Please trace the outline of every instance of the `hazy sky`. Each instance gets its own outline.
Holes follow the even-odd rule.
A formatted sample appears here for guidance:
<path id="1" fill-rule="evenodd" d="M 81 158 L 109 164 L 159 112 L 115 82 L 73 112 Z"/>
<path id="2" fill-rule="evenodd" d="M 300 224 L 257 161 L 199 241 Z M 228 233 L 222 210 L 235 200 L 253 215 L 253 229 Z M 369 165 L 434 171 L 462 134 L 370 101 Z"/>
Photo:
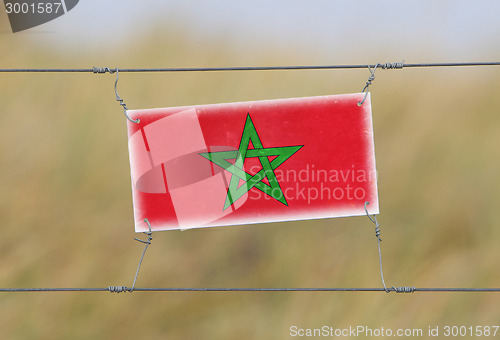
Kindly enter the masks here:
<path id="1" fill-rule="evenodd" d="M 360 62 L 364 55 L 372 55 L 371 50 L 383 56 L 384 52 L 395 59 L 415 56 L 427 60 L 498 60 L 500 33 L 500 0 L 392 0 L 370 1 L 361 0 L 325 1 L 271 0 L 236 1 L 134 0 L 80 0 L 79 5 L 65 16 L 37 28 L 19 34 L 38 34 L 41 40 L 56 44 L 72 45 L 73 49 L 112 46 L 124 43 L 133 44 L 144 37 L 147 32 L 159 22 L 189 30 L 194 38 L 206 41 L 222 38 L 241 49 L 243 53 L 249 53 L 264 46 L 278 48 L 286 46 L 298 49 L 311 49 L 319 53 L 348 55 Z M 165 31 L 165 35 L 176 33 Z"/>

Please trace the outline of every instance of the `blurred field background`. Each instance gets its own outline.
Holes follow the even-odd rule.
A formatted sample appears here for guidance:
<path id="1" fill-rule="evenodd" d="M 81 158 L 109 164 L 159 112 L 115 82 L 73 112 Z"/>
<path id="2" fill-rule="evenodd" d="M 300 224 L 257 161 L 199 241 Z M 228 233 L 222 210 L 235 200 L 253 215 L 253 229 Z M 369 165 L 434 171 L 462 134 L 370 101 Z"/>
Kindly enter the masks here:
<path id="1" fill-rule="evenodd" d="M 131 285 L 143 246 L 134 239 L 126 128 L 126 120 L 113 95 L 114 75 L 74 74 L 5 74 L 0 74 L 0 144 L 2 152 L 0 159 L 0 287 L 106 287 L 110 285 Z M 500 100 L 498 93 L 499 67 L 379 70 L 371 89 L 380 200 L 384 270 L 387 286 L 446 287 L 500 287 L 500 231 L 498 224 L 500 158 L 499 154 Z M 379 293 L 149 293 L 116 294 L 104 293 L 0 293 L 0 339 L 288 339 L 290 326 L 313 328 L 327 325 L 341 328 L 360 325 L 376 328 L 423 328 L 448 325 L 499 325 L 499 293 L 418 293 L 402 295 Z M 137 287 L 381 287 L 374 225 L 365 217 L 335 219 L 155 233 L 140 271 Z M 194 31 L 177 22 L 152 27 L 149 35 L 134 44 L 122 44 L 104 53 L 52 49 L 37 43 L 37 35 L 25 35 L 14 41 L 9 33 L 0 34 L 0 67 L 155 67 L 308 64 L 331 64 L 328 56 L 295 49 L 264 50 L 249 60 L 222 37 L 202 43 L 192 37 Z M 131 109 L 361 92 L 368 75 L 368 70 L 338 71 L 298 71 L 154 74 L 120 74 L 119 93 Z M 384 54 L 367 54 L 346 60 L 335 56 L 337 63 L 368 63 L 400 60 L 377 59 Z M 484 60 L 499 60 L 493 48 Z M 422 51 L 422 59 L 407 62 L 429 61 L 428 51 Z M 0 22 L 3 29 L 8 30 L 5 17 Z M 165 37 L 158 32 L 176 32 Z"/>

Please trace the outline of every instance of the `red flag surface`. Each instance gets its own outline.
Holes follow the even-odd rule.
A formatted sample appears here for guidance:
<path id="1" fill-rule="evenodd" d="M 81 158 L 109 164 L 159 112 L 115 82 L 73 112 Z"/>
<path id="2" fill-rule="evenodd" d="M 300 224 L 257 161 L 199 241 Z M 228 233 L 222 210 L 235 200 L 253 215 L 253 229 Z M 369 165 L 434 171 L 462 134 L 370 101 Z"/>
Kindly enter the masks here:
<path id="1" fill-rule="evenodd" d="M 364 215 L 364 202 L 369 201 L 369 213 L 378 214 L 378 202 L 372 120 L 369 94 L 363 106 L 358 105 L 365 94 L 355 94 L 274 100 L 128 111 L 131 119 L 140 119 L 139 123 L 128 122 L 129 145 L 135 225 L 136 232 L 148 231 L 144 218 L 148 218 L 153 231 L 322 218 Z"/>

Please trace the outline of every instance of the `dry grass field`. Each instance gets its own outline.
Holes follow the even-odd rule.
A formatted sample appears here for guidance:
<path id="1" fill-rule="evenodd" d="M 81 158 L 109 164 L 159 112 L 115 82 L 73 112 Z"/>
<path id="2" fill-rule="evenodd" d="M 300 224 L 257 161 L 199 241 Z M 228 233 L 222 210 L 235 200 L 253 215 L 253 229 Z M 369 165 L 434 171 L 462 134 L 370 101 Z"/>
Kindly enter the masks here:
<path id="1" fill-rule="evenodd" d="M 0 79 L 0 287 L 106 287 L 110 285 L 131 285 L 143 246 L 134 239 L 125 117 L 113 96 L 114 75 L 74 74 L 1 74 Z M 500 232 L 498 214 L 500 203 L 500 97 L 498 93 L 499 68 L 480 68 L 378 70 L 371 90 L 381 212 L 382 246 L 386 283 L 391 286 L 443 287 L 500 287 Z M 288 339 L 290 326 L 310 328 L 325 326 L 345 327 L 361 325 L 376 328 L 423 328 L 450 325 L 498 325 L 500 318 L 499 293 L 296 293 L 82 293 L 0 293 L 0 339 Z M 377 247 L 372 224 L 366 217 L 346 218 L 156 233 L 144 260 L 137 286 L 142 287 L 380 287 Z M 360 92 L 369 74 L 367 70 L 327 71 L 142 74 L 120 74 L 119 93 L 131 109 Z M 0 35 L 0 67 L 84 67 L 222 66 L 235 64 L 234 51 L 223 42 L 203 45 L 203 59 L 192 53 L 197 48 L 181 30 L 177 38 L 159 42 L 154 34 L 140 46 L 123 46 L 108 57 L 94 58 L 91 52 L 67 58 L 63 52 L 38 45 L 26 37 L 13 43 L 7 34 Z M 269 65 L 282 64 L 287 52 L 265 55 L 251 64 Z"/>

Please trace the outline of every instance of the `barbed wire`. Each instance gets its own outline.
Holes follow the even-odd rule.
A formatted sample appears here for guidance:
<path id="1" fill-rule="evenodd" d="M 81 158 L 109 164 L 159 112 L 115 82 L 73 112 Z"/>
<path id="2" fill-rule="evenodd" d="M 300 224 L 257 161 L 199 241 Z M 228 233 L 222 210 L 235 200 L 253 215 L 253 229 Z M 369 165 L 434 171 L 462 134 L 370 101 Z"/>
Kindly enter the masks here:
<path id="1" fill-rule="evenodd" d="M 362 69 L 378 67 L 384 69 L 418 68 L 429 67 L 456 67 L 479 66 L 500 66 L 500 62 L 454 62 L 432 63 L 409 63 L 399 62 L 395 63 L 358 64 L 330 65 L 308 65 L 286 66 L 245 66 L 223 67 L 189 67 L 167 68 L 118 68 L 104 67 L 82 68 L 9 68 L 0 69 L 0 72 L 19 73 L 105 73 L 124 72 L 205 72 L 228 71 L 259 71 L 282 70 L 310 70 L 345 69 Z"/>

